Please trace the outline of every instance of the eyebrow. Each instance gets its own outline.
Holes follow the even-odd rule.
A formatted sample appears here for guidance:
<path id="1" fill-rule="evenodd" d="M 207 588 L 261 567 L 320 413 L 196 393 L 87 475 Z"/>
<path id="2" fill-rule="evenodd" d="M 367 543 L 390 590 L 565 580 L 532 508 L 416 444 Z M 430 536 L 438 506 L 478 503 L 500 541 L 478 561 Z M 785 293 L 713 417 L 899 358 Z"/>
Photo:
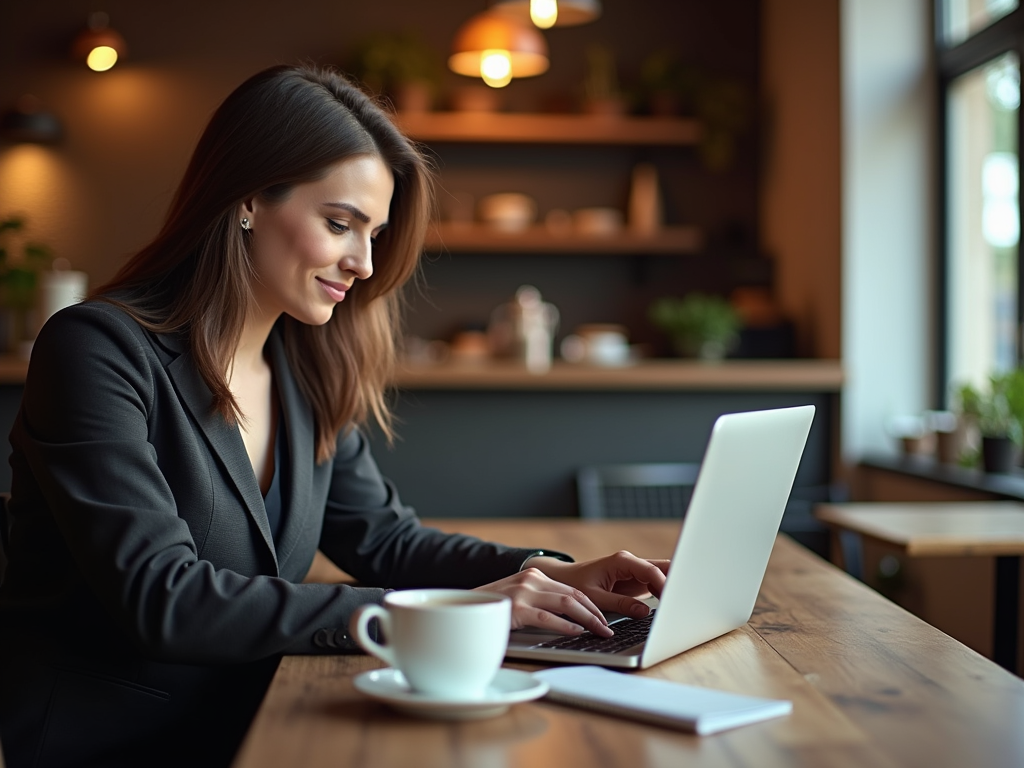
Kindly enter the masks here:
<path id="1" fill-rule="evenodd" d="M 368 215 L 352 204 L 340 202 L 326 202 L 325 205 L 329 207 L 341 209 L 347 211 L 360 221 L 364 223 L 370 223 L 370 218 Z"/>

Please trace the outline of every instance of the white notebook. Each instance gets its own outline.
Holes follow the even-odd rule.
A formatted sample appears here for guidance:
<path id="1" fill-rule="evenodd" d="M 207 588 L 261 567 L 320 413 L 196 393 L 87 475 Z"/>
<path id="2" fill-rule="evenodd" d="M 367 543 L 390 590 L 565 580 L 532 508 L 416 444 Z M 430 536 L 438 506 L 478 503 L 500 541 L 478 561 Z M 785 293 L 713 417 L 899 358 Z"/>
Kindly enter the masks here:
<path id="1" fill-rule="evenodd" d="M 548 669 L 534 673 L 535 677 L 548 683 L 550 687 L 547 698 L 554 701 L 704 735 L 760 721 L 787 715 L 792 711 L 792 703 L 787 700 L 765 699 L 676 683 L 665 680 L 612 671 L 598 666 L 574 666 Z"/>

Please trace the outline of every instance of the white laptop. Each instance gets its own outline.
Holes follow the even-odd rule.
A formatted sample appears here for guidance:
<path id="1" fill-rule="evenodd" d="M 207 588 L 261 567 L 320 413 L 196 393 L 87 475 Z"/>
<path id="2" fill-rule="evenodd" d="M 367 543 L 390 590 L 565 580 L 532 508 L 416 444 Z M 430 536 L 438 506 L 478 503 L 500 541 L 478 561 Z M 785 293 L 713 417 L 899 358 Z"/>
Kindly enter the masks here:
<path id="1" fill-rule="evenodd" d="M 506 657 L 550 662 L 594 664 L 612 667 L 646 668 L 744 625 L 750 618 L 797 471 L 816 409 L 807 406 L 721 415 L 715 422 L 683 523 L 665 585 L 656 610 L 646 619 L 637 621 L 621 617 L 611 625 L 617 636 L 606 640 L 587 632 L 576 638 L 533 629 L 512 631 Z M 633 631 L 646 636 L 635 640 L 624 640 Z M 625 648 L 614 648 L 616 638 Z"/>

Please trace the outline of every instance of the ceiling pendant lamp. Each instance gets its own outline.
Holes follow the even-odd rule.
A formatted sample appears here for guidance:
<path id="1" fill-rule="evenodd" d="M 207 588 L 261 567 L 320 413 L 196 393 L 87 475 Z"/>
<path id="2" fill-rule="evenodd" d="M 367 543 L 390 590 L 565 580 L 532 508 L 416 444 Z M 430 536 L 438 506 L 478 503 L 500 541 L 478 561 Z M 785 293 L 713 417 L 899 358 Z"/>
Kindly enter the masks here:
<path id="1" fill-rule="evenodd" d="M 72 46 L 72 55 L 77 59 L 84 60 L 90 69 L 98 72 L 110 70 L 119 59 L 125 56 L 127 48 L 124 38 L 115 30 L 109 27 L 109 18 L 106 13 L 96 12 L 89 15 L 87 26 L 76 38 Z"/>
<path id="2" fill-rule="evenodd" d="M 560 27 L 575 26 L 593 21 L 601 15 L 601 6 L 599 0 L 497 0 L 493 9 L 525 19 L 529 18 L 536 27 L 547 29 L 555 26 Z"/>
<path id="3" fill-rule="evenodd" d="M 472 77 L 481 77 L 487 85 L 497 88 L 507 85 L 513 78 L 536 76 L 546 71 L 549 65 L 547 44 L 542 34 L 532 25 L 510 15 L 491 11 L 472 16 L 456 33 L 448 63 L 450 69 L 459 74 Z"/>

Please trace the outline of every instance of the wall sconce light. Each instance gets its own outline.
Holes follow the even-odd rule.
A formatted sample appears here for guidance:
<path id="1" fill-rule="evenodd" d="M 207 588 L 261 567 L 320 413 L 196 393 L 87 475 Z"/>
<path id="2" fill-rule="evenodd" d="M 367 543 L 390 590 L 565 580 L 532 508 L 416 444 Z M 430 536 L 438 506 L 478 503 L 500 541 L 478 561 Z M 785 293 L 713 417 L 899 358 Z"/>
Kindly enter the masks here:
<path id="1" fill-rule="evenodd" d="M 448 63 L 451 70 L 459 74 L 474 77 L 481 77 L 487 85 L 497 88 L 507 85 L 513 78 L 539 75 L 546 71 L 549 65 L 547 44 L 542 34 L 533 26 L 515 17 L 491 11 L 472 16 L 456 33 Z"/>
<path id="2" fill-rule="evenodd" d="M 601 15 L 601 6 L 599 0 L 497 0 L 493 9 L 512 14 L 524 19 L 528 18 L 539 28 L 546 29 L 556 26 L 560 27 L 575 26 L 593 21 Z"/>
<path id="3" fill-rule="evenodd" d="M 27 95 L 20 98 L 12 109 L 5 111 L 0 117 L 0 139 L 6 142 L 19 143 L 57 144 L 63 137 L 63 127 L 59 119 L 53 114 L 42 109 L 40 101 L 35 96 Z"/>
<path id="4" fill-rule="evenodd" d="M 89 15 L 86 28 L 76 37 L 72 47 L 72 55 L 77 59 L 84 60 L 89 68 L 98 72 L 109 70 L 118 60 L 126 55 L 127 47 L 124 39 L 120 34 L 110 27 L 108 13 L 96 12 Z"/>

